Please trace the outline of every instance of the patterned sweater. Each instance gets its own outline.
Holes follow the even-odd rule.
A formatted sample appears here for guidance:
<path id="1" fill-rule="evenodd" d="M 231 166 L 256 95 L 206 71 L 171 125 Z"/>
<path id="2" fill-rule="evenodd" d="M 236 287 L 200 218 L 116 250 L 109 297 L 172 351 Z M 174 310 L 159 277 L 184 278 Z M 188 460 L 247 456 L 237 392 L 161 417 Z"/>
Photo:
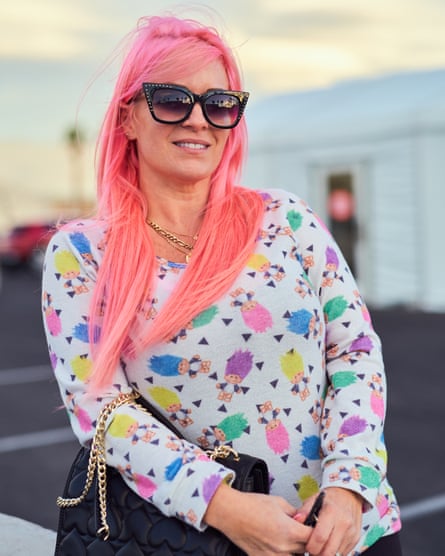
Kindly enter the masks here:
<path id="1" fill-rule="evenodd" d="M 383 438 L 386 386 L 380 341 L 373 328 L 368 311 L 340 251 L 323 223 L 300 198 L 281 190 L 262 191 L 265 207 L 262 229 L 255 250 L 229 292 L 183 327 L 170 341 L 154 345 L 132 360 L 123 358 L 110 387 L 98 398 L 87 395 L 87 377 L 92 365 L 88 337 L 88 317 L 90 301 L 106 243 L 104 226 L 84 220 L 67 230 L 57 231 L 48 248 L 43 279 L 43 314 L 51 361 L 74 432 L 84 446 L 93 437 L 96 420 L 103 404 L 133 387 L 158 407 L 187 438 L 184 442 L 135 406 L 122 406 L 114 413 L 106 435 L 108 463 L 118 468 L 131 489 L 155 504 L 167 515 L 174 515 L 199 528 L 205 528 L 202 518 L 213 494 L 222 480 L 230 480 L 229 470 L 207 458 L 201 449 L 227 444 L 240 451 L 255 454 L 266 460 L 270 471 L 271 491 L 298 507 L 308 497 L 325 486 L 341 486 L 364 496 L 363 532 L 356 554 L 383 536 L 400 529 L 399 509 L 386 476 L 386 452 Z M 154 317 L 183 273 L 186 266 L 158 258 L 158 272 L 153 299 L 136 316 L 141 322 Z"/>

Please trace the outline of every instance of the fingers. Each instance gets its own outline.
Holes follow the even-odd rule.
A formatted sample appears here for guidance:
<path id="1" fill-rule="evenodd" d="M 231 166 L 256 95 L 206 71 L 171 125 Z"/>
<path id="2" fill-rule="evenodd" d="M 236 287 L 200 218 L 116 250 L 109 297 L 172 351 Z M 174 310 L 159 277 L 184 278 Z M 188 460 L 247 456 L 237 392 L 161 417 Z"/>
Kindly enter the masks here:
<path id="1" fill-rule="evenodd" d="M 317 525 L 312 534 L 306 546 L 306 550 L 311 554 L 319 556 L 331 556 L 338 553 L 344 555 L 350 554 L 356 544 L 356 540 L 353 536 L 349 535 L 350 528 L 345 522 L 343 523 L 336 521 L 335 526 L 332 521 L 329 526 Z"/>
<path id="2" fill-rule="evenodd" d="M 314 495 L 305 500 L 304 504 L 300 507 L 298 511 L 292 515 L 293 519 L 303 524 L 308 525 L 307 521 L 311 516 L 312 512 L 315 510 L 311 525 L 313 527 L 318 519 L 318 516 L 324 497 L 320 499 L 320 492 L 318 495 Z M 318 500 L 319 504 L 316 504 Z"/>
<path id="3" fill-rule="evenodd" d="M 360 497 L 345 489 L 335 488 L 327 488 L 325 500 L 316 525 L 307 544 L 306 549 L 309 553 L 319 556 L 331 556 L 337 553 L 344 555 L 348 554 L 353 550 L 359 539 L 361 530 L 362 510 L 362 505 Z"/>
<path id="4" fill-rule="evenodd" d="M 296 509 L 281 497 L 236 491 L 227 487 L 222 489 L 222 493 L 216 492 L 206 514 L 207 523 L 216 526 L 247 554 L 254 556 L 289 555 L 297 553 L 304 553 L 312 529 L 303 526 L 292 519 Z"/>

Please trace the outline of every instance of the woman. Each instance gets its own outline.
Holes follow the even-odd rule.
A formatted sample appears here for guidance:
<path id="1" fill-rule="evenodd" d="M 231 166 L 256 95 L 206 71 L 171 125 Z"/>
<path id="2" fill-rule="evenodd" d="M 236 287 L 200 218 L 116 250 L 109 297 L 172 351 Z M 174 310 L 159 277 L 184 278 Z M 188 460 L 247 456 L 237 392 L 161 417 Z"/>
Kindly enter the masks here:
<path id="1" fill-rule="evenodd" d="M 386 477 L 386 454 L 382 438 L 385 397 L 385 379 L 379 342 L 352 277 L 333 238 L 305 203 L 293 194 L 278 190 L 256 192 L 236 185 L 247 145 L 243 113 L 249 94 L 242 91 L 239 72 L 231 52 L 215 30 L 189 20 L 153 17 L 141 20 L 121 69 L 98 141 L 98 208 L 96 218 L 71 223 L 55 234 L 47 252 L 43 283 L 45 326 L 54 370 L 74 431 L 82 444 L 90 443 L 99 411 L 120 393 L 136 390 L 157 406 L 190 441 L 182 443 L 150 416 L 129 405 L 116 409 L 106 435 L 108 464 L 118 468 L 129 486 L 168 515 L 174 515 L 201 530 L 209 524 L 219 529 L 250 555 L 309 553 L 324 556 L 357 554 L 369 549 L 369 555 L 398 554 L 399 510 Z M 225 444 L 266 459 L 270 471 L 271 495 L 247 494 L 230 488 L 230 471 L 203 457 L 201 449 Z M 302 525 L 320 489 L 324 489 L 325 499 L 315 529 Z"/>

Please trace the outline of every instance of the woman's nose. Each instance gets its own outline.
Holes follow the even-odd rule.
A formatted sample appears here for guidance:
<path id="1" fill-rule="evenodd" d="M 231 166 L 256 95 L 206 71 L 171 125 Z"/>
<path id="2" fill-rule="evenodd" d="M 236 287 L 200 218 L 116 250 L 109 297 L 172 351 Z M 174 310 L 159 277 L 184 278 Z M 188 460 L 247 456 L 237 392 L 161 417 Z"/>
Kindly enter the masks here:
<path id="1" fill-rule="evenodd" d="M 193 107 L 191 112 L 189 116 L 183 123 L 183 125 L 187 125 L 195 127 L 208 127 L 209 124 L 205 118 L 201 104 L 198 102 L 196 102 Z"/>

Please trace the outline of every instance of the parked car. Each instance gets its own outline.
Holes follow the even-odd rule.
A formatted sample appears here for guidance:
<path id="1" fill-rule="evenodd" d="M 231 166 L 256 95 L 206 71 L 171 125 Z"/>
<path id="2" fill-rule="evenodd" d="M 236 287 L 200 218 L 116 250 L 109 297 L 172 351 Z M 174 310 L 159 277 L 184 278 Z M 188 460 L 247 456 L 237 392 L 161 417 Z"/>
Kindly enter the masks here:
<path id="1" fill-rule="evenodd" d="M 28 265 L 34 269 L 41 269 L 42 265 L 44 252 L 55 229 L 54 223 L 43 223 L 35 222 L 14 226 L 5 236 L 0 238 L 0 261 L 3 266 L 21 266 Z"/>

